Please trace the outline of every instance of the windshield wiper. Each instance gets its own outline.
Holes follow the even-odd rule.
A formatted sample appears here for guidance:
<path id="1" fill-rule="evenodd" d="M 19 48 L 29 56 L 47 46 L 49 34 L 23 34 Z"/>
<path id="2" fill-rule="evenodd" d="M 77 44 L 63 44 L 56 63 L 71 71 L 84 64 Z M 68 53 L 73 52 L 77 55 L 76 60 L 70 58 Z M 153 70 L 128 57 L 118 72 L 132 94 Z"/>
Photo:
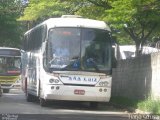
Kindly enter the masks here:
<path id="1" fill-rule="evenodd" d="M 66 66 L 63 68 L 61 69 L 64 70 L 76 70 L 80 69 L 80 61 L 79 57 L 75 57 L 71 59 L 70 58 L 70 63 Z"/>

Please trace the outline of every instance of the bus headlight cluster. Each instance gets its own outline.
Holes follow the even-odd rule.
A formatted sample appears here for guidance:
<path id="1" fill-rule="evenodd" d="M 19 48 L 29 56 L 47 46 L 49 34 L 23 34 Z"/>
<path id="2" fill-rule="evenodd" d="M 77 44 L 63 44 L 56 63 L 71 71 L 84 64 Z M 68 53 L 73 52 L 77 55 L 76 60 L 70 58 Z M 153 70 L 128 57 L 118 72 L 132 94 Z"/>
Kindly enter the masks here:
<path id="1" fill-rule="evenodd" d="M 50 79 L 49 82 L 52 83 L 59 83 L 59 80 L 57 79 Z"/>
<path id="2" fill-rule="evenodd" d="M 101 81 L 100 83 L 99 81 L 99 86 L 105 86 L 105 87 L 109 85 L 110 84 L 106 81 Z"/>

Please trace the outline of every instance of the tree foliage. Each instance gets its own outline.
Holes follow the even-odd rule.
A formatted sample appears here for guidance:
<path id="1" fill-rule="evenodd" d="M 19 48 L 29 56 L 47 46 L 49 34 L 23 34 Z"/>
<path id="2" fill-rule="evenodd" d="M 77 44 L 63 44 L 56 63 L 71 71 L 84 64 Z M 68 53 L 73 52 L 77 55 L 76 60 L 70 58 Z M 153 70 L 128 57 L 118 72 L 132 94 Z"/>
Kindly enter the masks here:
<path id="1" fill-rule="evenodd" d="M 39 20 L 43 20 L 49 17 L 55 17 L 60 16 L 64 14 L 76 14 L 81 15 L 85 17 L 90 18 L 106 21 L 112 28 L 117 29 L 118 29 L 119 33 L 118 38 L 121 42 L 122 43 L 128 43 L 126 39 L 126 38 L 129 39 L 128 36 L 130 36 L 130 39 L 135 43 L 137 47 L 137 54 L 141 52 L 141 49 L 144 44 L 155 34 L 152 33 L 159 33 L 158 28 L 159 30 L 160 18 L 160 1 L 158 0 L 80 0 L 82 1 L 76 0 L 30 0 L 30 3 L 26 9 L 25 8 L 24 15 L 19 19 L 24 20 L 29 20 L 33 21 Z"/>
<path id="2" fill-rule="evenodd" d="M 149 37 L 151 37 L 155 31 L 156 31 L 159 29 L 160 19 L 160 11 L 158 6 L 156 5 L 159 4 L 159 1 L 155 0 L 118 0 L 111 3 L 113 8 L 109 10 L 106 10 L 106 17 L 103 19 L 112 23 L 113 27 L 120 28 L 118 29 L 123 29 L 131 38 L 135 43 L 136 45 L 137 50 L 137 54 L 138 56 L 141 52 L 143 45 L 145 44 Z"/>
<path id="3" fill-rule="evenodd" d="M 19 26 L 20 26 L 18 21 L 16 19 L 20 16 L 21 12 L 21 5 L 20 1 L 16 0 L 18 1 L 12 0 L 0 0 L 0 37 L 1 35 L 0 40 L 0 46 L 7 46 L 14 47 L 18 47 L 18 43 L 20 42 L 20 30 Z"/>
<path id="4" fill-rule="evenodd" d="M 28 5 L 25 9 L 24 13 L 19 19 L 19 20 L 26 21 L 36 21 L 36 23 L 44 20 L 50 17 L 60 17 L 61 15 L 68 14 L 78 14 L 83 16 L 84 17 L 97 19 L 101 20 L 99 19 L 103 18 L 103 12 L 105 12 L 105 8 L 103 8 L 105 5 L 101 3 L 104 0 L 100 0 L 99 2 L 93 0 L 87 1 L 89 0 L 80 0 L 82 1 L 76 0 L 35 0 L 30 0 L 29 4 Z M 105 4 L 107 4 L 106 2 Z"/>
<path id="5" fill-rule="evenodd" d="M 60 1 L 56 0 L 30 0 L 28 5 L 25 9 L 23 17 L 22 15 L 19 20 L 31 21 L 35 21 L 39 19 L 43 19 L 42 20 L 46 18 L 54 16 L 54 17 L 59 16 L 63 14 L 67 14 L 65 13 L 69 12 L 69 8 L 68 10 L 69 5 L 65 4 L 66 3 L 60 4 Z"/>

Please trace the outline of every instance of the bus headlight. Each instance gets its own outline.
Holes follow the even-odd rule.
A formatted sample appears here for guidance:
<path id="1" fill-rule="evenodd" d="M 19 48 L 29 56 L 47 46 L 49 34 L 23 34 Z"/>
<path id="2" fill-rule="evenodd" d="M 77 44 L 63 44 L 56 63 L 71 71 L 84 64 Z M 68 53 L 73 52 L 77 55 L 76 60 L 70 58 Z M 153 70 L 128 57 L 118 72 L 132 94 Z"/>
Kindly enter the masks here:
<path id="1" fill-rule="evenodd" d="M 52 83 L 59 83 L 59 80 L 57 79 L 50 79 L 49 82 Z"/>

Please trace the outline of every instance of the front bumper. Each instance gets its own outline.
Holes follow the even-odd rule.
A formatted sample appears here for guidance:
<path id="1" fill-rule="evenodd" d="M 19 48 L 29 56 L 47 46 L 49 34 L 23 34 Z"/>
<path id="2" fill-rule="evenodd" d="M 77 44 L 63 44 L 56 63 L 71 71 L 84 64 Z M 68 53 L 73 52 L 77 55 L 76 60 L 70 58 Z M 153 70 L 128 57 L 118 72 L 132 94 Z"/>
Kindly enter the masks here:
<path id="1" fill-rule="evenodd" d="M 103 87 L 94 87 L 78 86 L 61 85 L 48 85 L 44 92 L 44 99 L 49 100 L 62 100 L 79 101 L 88 101 L 105 102 L 109 102 L 111 95 L 111 88 Z M 85 92 L 83 94 L 79 93 L 75 93 L 75 90 L 81 90 Z"/>

